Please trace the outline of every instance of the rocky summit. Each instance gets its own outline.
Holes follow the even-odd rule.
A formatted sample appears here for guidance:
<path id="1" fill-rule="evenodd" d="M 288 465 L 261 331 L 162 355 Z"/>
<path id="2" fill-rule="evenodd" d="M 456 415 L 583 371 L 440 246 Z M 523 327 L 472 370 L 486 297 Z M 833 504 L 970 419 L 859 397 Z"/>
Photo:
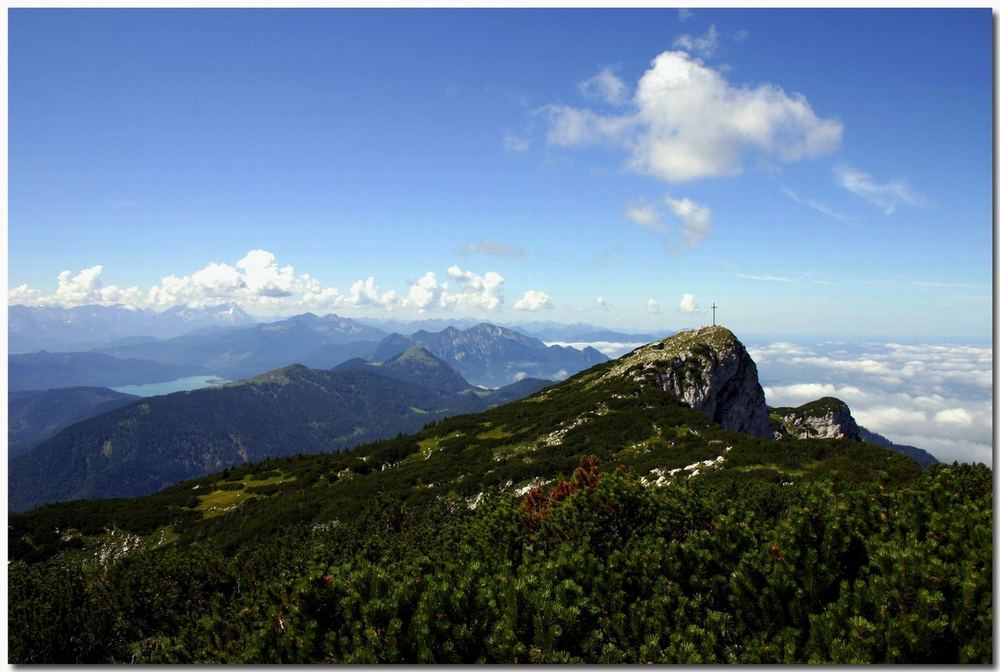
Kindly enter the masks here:
<path id="1" fill-rule="evenodd" d="M 799 439 L 818 438 L 846 439 L 856 441 L 862 440 L 859 428 L 847 404 L 838 398 L 825 397 L 798 407 L 783 407 L 771 409 L 770 414 L 774 439 L 801 438 Z"/>
<path id="2" fill-rule="evenodd" d="M 729 430 L 741 432 L 760 438 L 770 438 L 772 434 L 763 391 L 759 383 L 756 365 L 743 345 L 729 329 L 720 325 L 679 332 L 665 339 L 643 346 L 620 358 L 603 377 L 626 376 L 636 381 L 655 385 L 670 393 Z"/>

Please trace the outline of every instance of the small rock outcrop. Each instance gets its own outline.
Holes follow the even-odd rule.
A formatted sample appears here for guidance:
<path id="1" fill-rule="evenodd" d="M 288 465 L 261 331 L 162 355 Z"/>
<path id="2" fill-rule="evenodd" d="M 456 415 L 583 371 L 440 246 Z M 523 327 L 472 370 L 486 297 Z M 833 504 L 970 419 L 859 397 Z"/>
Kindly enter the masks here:
<path id="1" fill-rule="evenodd" d="M 759 383 L 756 366 L 743 345 L 730 330 L 718 325 L 695 330 L 681 331 L 668 338 L 644 346 L 620 358 L 605 376 L 625 376 L 659 386 L 729 430 L 746 433 L 761 438 L 772 438 L 772 433 L 763 391 Z"/>
<path id="2" fill-rule="evenodd" d="M 825 397 L 798 407 L 785 407 L 770 409 L 771 431 L 775 439 L 795 438 L 802 439 L 816 438 L 845 439 L 861 442 L 860 430 L 847 404 L 841 400 L 831 397 Z"/>

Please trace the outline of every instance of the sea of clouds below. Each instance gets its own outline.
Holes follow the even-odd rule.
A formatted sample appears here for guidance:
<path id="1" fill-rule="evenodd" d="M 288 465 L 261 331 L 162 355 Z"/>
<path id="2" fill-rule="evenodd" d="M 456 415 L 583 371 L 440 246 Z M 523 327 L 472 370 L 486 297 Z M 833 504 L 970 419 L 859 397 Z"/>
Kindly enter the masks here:
<path id="1" fill-rule="evenodd" d="M 958 461 L 992 463 L 993 440 L 992 351 L 991 346 L 934 344 L 858 343 L 830 341 L 814 345 L 780 342 L 749 346 L 748 350 L 755 361 L 768 404 L 772 406 L 795 406 L 823 396 L 834 396 L 847 402 L 859 424 L 896 442 L 925 449 L 944 462 Z"/>
<path id="2" fill-rule="evenodd" d="M 824 396 L 834 396 L 847 402 L 859 424 L 898 443 L 917 446 L 928 451 L 943 462 L 981 462 L 992 466 L 993 437 L 992 352 L 991 346 L 935 344 L 855 343 L 828 341 L 810 345 L 782 342 L 751 345 L 747 348 L 756 363 L 767 402 L 770 406 L 796 406 Z M 642 344 L 606 342 L 547 342 L 546 344 L 583 348 L 590 345 L 611 358 L 623 355 Z"/>

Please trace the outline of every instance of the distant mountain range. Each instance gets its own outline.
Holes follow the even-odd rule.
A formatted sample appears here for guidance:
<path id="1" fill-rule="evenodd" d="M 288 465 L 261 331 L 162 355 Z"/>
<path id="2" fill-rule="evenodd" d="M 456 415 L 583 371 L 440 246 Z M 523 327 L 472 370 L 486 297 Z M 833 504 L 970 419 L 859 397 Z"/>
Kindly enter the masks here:
<path id="1" fill-rule="evenodd" d="M 458 370 L 466 380 L 484 387 L 500 387 L 527 377 L 560 380 L 609 358 L 590 347 L 580 350 L 571 347 L 547 346 L 540 340 L 509 329 L 485 323 L 463 330 L 450 327 L 436 333 L 420 331 L 410 335 L 392 334 L 381 341 L 371 355 L 371 359 L 378 360 L 389 358 L 414 345 L 420 345 Z"/>
<path id="2" fill-rule="evenodd" d="M 61 430 L 73 424 L 118 408 L 139 399 L 137 396 L 120 393 L 110 389 L 98 387 L 72 387 L 42 391 L 10 391 L 8 397 L 8 457 L 14 457 L 24 453 Z"/>
<path id="3" fill-rule="evenodd" d="M 8 391 L 34 390 L 39 391 L 55 388 L 80 387 L 116 387 L 168 381 L 205 372 L 201 367 L 181 364 L 173 364 L 142 359 L 125 359 L 94 352 L 70 352 L 52 353 L 43 351 L 29 354 L 9 355 L 8 360 Z"/>
<path id="4" fill-rule="evenodd" d="M 662 330 L 647 332 L 623 332 L 596 325 L 585 323 L 564 324 L 555 322 L 530 322 L 510 325 L 514 329 L 526 334 L 534 336 L 544 341 L 595 342 L 624 342 L 647 343 L 661 339 L 673 333 L 673 330 Z"/>
<path id="5" fill-rule="evenodd" d="M 350 319 L 331 314 L 321 317 L 307 312 L 279 322 L 265 323 L 245 328 L 187 335 L 165 340 L 148 340 L 118 343 L 99 348 L 100 352 L 118 357 L 148 359 L 178 365 L 192 366 L 231 379 L 240 379 L 253 376 L 272 369 L 296 363 L 316 368 L 330 368 L 352 357 L 366 357 L 386 334 L 380 330 Z"/>
<path id="6" fill-rule="evenodd" d="M 444 362 L 420 348 L 411 348 L 378 365 L 356 360 L 337 370 L 321 371 L 294 364 L 239 383 L 144 399 L 68 427 L 10 463 L 10 504 L 15 511 L 62 499 L 135 496 L 153 493 L 167 485 L 228 466 L 286 455 L 334 451 L 371 441 L 417 431 L 427 423 L 447 416 L 479 411 L 532 393 L 552 383 L 544 380 L 523 380 L 511 387 L 491 392 L 472 387 Z"/>
<path id="7" fill-rule="evenodd" d="M 134 337 L 150 337 L 169 338 L 202 329 L 248 326 L 257 322 L 234 302 L 202 308 L 176 306 L 161 312 L 148 309 L 133 309 L 119 305 L 109 306 L 89 305 L 69 308 L 14 305 L 8 308 L 9 328 L 8 326 L 10 353 L 27 353 L 41 350 L 60 351 L 88 350 L 113 340 Z"/>

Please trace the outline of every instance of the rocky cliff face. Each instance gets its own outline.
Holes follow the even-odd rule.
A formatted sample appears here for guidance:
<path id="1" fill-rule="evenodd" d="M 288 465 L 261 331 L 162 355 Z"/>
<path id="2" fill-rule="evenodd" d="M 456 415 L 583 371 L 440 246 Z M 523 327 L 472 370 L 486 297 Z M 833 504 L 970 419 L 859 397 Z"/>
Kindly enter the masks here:
<path id="1" fill-rule="evenodd" d="M 860 430 L 846 403 L 833 397 L 826 397 L 795 408 L 786 407 L 771 409 L 770 415 L 772 432 L 775 439 L 792 438 L 820 438 L 845 439 L 857 441 L 861 440 Z"/>
<path id="2" fill-rule="evenodd" d="M 678 333 L 666 339 L 641 347 L 619 359 L 605 376 L 623 375 L 661 387 L 729 430 L 742 432 L 762 438 L 772 438 L 772 433 L 763 391 L 759 383 L 756 366 L 741 342 L 726 327 L 714 326 Z"/>

